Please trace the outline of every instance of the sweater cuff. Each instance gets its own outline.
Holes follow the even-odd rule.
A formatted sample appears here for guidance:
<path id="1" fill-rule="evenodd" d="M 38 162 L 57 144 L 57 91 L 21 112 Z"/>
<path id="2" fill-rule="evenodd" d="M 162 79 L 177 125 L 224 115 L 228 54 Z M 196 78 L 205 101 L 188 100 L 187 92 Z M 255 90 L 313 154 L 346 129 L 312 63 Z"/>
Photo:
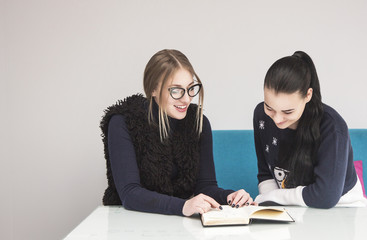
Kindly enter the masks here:
<path id="1" fill-rule="evenodd" d="M 183 213 L 183 207 L 186 201 L 185 199 L 177 198 L 176 199 L 178 200 L 173 201 L 171 207 L 170 205 L 171 209 L 171 210 L 174 215 L 184 216 Z"/>
<path id="2" fill-rule="evenodd" d="M 264 194 L 269 192 L 273 190 L 279 189 L 279 188 L 277 184 L 274 179 L 269 179 L 264 181 L 263 181 L 258 184 L 259 194 Z"/>
<path id="3" fill-rule="evenodd" d="M 304 201 L 302 195 L 302 193 L 304 186 L 297 186 L 299 187 L 288 189 L 279 189 L 273 190 L 267 193 L 261 194 L 255 199 L 255 202 L 260 203 L 269 201 L 277 203 L 283 205 L 294 205 L 306 207 L 307 206 Z"/>

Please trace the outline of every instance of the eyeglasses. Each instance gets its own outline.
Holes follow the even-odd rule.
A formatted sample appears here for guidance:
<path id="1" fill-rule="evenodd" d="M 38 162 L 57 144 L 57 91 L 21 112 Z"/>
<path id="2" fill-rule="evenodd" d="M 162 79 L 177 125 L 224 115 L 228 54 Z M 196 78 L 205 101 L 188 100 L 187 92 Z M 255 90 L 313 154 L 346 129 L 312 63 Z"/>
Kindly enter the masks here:
<path id="1" fill-rule="evenodd" d="M 168 88 L 168 89 L 172 98 L 176 100 L 180 99 L 185 95 L 186 89 L 178 87 L 177 87 Z M 187 87 L 187 92 L 190 97 L 194 97 L 200 92 L 202 85 L 202 84 L 198 83 L 200 84 L 196 84 L 188 88 Z"/>

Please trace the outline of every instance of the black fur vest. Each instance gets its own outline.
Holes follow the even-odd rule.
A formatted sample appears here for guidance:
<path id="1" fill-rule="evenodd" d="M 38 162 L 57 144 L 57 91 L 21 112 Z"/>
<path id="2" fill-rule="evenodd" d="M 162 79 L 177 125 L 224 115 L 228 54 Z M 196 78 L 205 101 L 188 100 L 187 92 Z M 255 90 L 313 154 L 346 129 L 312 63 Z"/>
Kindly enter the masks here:
<path id="1" fill-rule="evenodd" d="M 149 124 L 147 111 L 148 101 L 142 95 L 138 94 L 129 97 L 107 108 L 100 124 L 104 146 L 104 152 L 106 161 L 108 185 L 103 198 L 103 205 L 121 205 L 121 201 L 117 193 L 111 170 L 108 148 L 108 123 L 112 116 L 116 114 L 120 114 L 124 116 L 127 127 L 135 149 L 136 157 L 140 175 L 140 181 L 143 188 L 160 193 L 181 198 L 186 199 L 193 195 L 199 169 L 199 138 L 195 129 L 196 111 L 197 105 L 191 104 L 187 111 L 186 117 L 182 120 L 178 120 L 172 132 L 167 140 L 162 144 L 160 140 L 159 129 L 157 124 Z M 177 170 L 177 174 L 172 176 L 175 166 Z"/>

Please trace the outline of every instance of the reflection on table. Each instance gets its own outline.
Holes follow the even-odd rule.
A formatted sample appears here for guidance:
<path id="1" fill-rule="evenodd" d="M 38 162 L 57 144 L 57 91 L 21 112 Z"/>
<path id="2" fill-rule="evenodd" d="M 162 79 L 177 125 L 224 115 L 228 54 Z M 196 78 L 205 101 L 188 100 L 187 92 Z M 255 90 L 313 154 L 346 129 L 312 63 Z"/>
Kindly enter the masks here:
<path id="1" fill-rule="evenodd" d="M 326 210 L 321 209 L 294 207 L 285 207 L 295 220 L 295 223 L 255 222 L 246 226 L 206 227 L 202 227 L 199 215 L 188 217 L 173 216 L 132 211 L 127 210 L 122 207 L 112 207 L 100 206 L 67 236 L 65 239 L 69 240 L 76 239 L 80 240 L 87 239 L 107 239 L 111 240 L 118 239 L 225 239 L 241 239 L 245 240 L 258 239 L 269 239 L 273 240 L 284 239 L 310 240 L 311 239 L 346 239 L 350 240 L 355 239 L 367 239 L 367 208 L 334 208 Z"/>

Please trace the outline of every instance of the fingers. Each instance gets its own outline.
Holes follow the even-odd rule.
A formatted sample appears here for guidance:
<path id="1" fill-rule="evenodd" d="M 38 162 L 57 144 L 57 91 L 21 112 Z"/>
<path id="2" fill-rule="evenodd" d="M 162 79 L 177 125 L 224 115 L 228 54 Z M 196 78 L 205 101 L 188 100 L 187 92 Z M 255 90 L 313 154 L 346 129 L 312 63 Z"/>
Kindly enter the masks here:
<path id="1" fill-rule="evenodd" d="M 244 196 L 243 198 L 241 198 L 239 202 L 238 202 L 236 206 L 241 206 L 246 205 L 244 206 L 252 205 L 253 201 L 253 200 L 250 196 L 247 200 Z"/>
<path id="2" fill-rule="evenodd" d="M 209 203 L 205 201 L 204 202 L 200 202 L 196 207 L 198 213 L 202 214 L 209 211 L 212 208 L 210 203 Z"/>
<path id="3" fill-rule="evenodd" d="M 237 208 L 242 206 L 245 205 L 247 206 L 253 203 L 253 199 L 250 196 L 245 190 L 241 189 L 227 196 L 228 203 L 231 207 L 235 207 Z"/>
<path id="4" fill-rule="evenodd" d="M 203 209 L 199 207 L 198 206 L 195 212 L 196 213 L 202 214 L 205 213 L 204 209 Z"/>
<path id="5" fill-rule="evenodd" d="M 211 208 L 215 208 L 222 209 L 220 205 L 212 198 L 203 194 L 200 194 L 186 201 L 183 207 L 182 213 L 186 216 L 190 216 L 195 213 L 199 213 L 202 214 L 209 211 Z"/>
<path id="6" fill-rule="evenodd" d="M 238 192 L 236 192 L 229 194 L 227 197 L 227 202 L 229 206 L 231 206 L 234 198 L 237 193 Z"/>
<path id="7" fill-rule="evenodd" d="M 201 194 L 197 195 L 203 197 L 204 200 L 210 204 L 212 208 L 220 208 L 220 204 L 217 202 L 212 198 L 208 196 L 203 194 Z"/>

